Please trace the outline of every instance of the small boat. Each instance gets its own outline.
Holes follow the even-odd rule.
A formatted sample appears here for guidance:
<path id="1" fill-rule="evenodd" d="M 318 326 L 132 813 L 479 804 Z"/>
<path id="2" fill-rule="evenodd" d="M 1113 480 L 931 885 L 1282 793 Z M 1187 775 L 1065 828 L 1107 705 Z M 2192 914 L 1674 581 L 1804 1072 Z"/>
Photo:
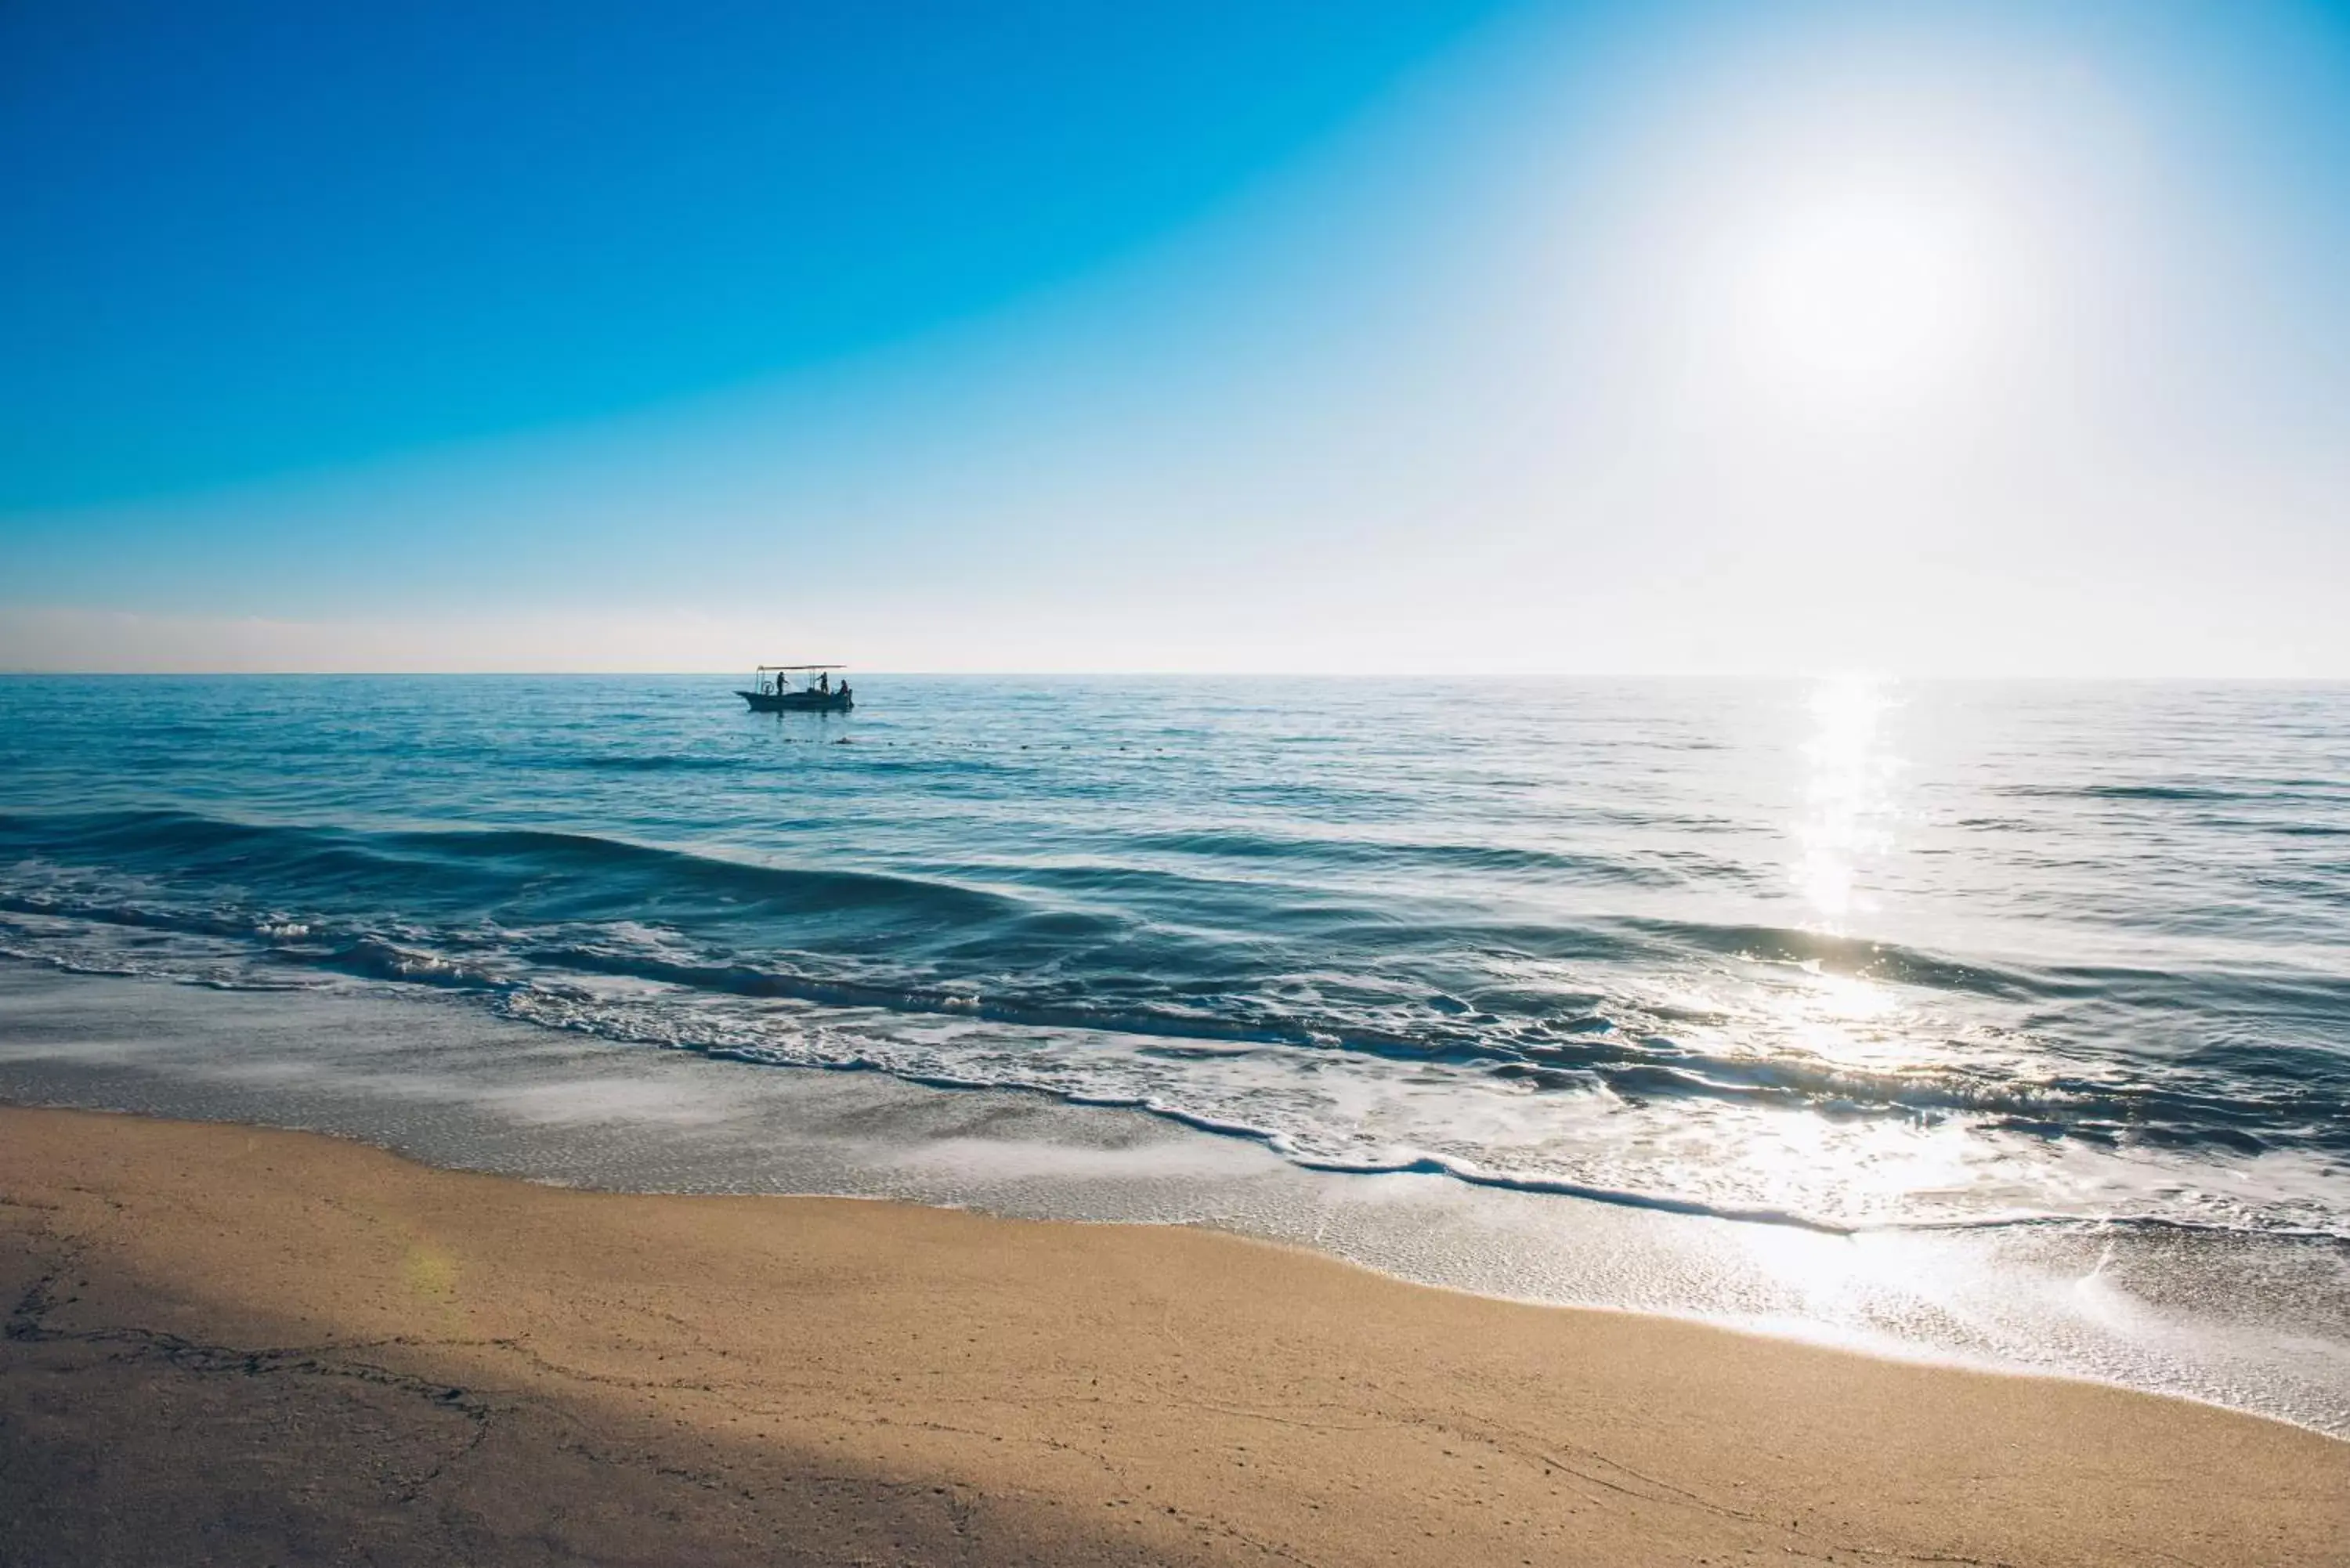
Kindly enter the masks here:
<path id="1" fill-rule="evenodd" d="M 752 689 L 737 691 L 753 711 L 780 712 L 804 711 L 847 712 L 854 707 L 851 688 L 846 679 L 834 682 L 831 672 L 845 669 L 837 665 L 762 666 L 754 669 Z"/>

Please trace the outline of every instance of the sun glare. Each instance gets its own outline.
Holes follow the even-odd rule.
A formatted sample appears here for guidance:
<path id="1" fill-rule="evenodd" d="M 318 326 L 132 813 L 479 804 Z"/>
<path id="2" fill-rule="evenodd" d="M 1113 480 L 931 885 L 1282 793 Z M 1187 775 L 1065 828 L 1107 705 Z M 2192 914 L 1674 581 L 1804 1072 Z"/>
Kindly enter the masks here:
<path id="1" fill-rule="evenodd" d="M 1891 701 L 1880 681 L 1866 676 L 1843 676 L 1821 681 L 1810 701 L 1811 732 L 1803 744 L 1804 807 L 1794 834 L 1800 855 L 1794 873 L 1796 888 L 1823 929 L 1840 933 L 1856 912 L 1866 912 L 1869 902 L 1862 888 L 1864 868 L 1890 846 L 1894 810 L 1889 786 L 1902 765 L 1887 748 L 1882 724 Z"/>
<path id="2" fill-rule="evenodd" d="M 1930 422 L 1986 393 L 2005 362 L 2029 345 L 2032 321 L 2074 252 L 2078 213 L 2054 188 L 2054 174 L 2034 162 L 2020 116 L 1946 83 L 1855 93 L 1826 80 L 1807 99 L 1778 94 L 1721 108 L 1720 119 L 1644 164 L 1643 214 L 1629 288 L 1650 306 L 1661 368 L 1680 394 L 1764 438 L 1788 421 L 1846 425 L 1918 415 Z"/>
<path id="3" fill-rule="evenodd" d="M 1748 375 L 1769 389 L 1836 410 L 1918 400 L 1958 380 L 1991 322 L 1992 268 L 1981 227 L 1960 202 L 1892 180 L 1877 186 L 1824 192 L 1787 205 L 1739 242 L 1732 297 L 1733 341 Z"/>

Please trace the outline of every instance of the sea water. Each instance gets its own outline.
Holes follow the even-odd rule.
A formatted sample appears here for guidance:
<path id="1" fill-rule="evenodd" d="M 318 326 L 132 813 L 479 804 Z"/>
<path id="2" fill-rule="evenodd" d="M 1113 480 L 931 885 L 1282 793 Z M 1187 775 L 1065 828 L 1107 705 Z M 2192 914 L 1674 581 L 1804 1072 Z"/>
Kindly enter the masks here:
<path id="1" fill-rule="evenodd" d="M 873 1191 L 1086 1217 L 1197 1218 L 1321 1243 L 1414 1276 L 1538 1296 L 1869 1334 L 2168 1387 L 2350 1430 L 2350 688 L 2323 686 L 1226 679 L 871 678 L 850 714 L 753 715 L 722 678 L 0 679 L 0 947 L 15 971 L 180 982 L 182 1009 L 92 990 L 66 1030 L 19 1009 L 0 1017 L 0 1093 L 204 1114 L 187 1087 L 234 1058 L 240 1116 L 432 1143 L 296 1094 L 294 1074 L 368 1035 L 386 1044 L 361 1074 L 380 1111 L 423 1098 L 536 1132 L 490 1164 L 610 1186 Z M 1150 1200 L 1097 1214 L 1076 1188 L 937 1172 L 984 1143 L 997 1159 L 1102 1171 L 1146 1147 Z M 109 1011 L 140 1016 L 128 1081 L 67 1094 L 61 1066 Z M 973 1137 L 937 1096 L 1055 1107 L 1025 1136 Z M 1197 1201 L 1278 1166 L 1288 1198 Z M 761 1142 L 859 1156 L 777 1167 Z M 1201 1139 L 1245 1157 L 1186 1168 Z M 196 992 L 238 997 L 235 1031 Z M 1920 1305 L 1918 1280 L 1964 1278 Z M 553 1120 L 510 1113 L 572 1096 Z"/>

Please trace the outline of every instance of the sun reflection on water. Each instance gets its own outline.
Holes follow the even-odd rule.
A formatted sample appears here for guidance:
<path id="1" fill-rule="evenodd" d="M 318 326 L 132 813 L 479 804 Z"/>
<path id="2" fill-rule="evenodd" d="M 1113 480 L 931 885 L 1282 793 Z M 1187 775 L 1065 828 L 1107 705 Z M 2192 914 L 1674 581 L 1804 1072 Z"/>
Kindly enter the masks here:
<path id="1" fill-rule="evenodd" d="M 1824 930 L 1844 935 L 1850 917 L 1875 908 L 1861 888 L 1866 864 L 1891 848 L 1894 806 L 1891 784 L 1902 763 L 1887 749 L 1884 720 L 1893 704 L 1885 682 L 1869 676 L 1844 676 L 1825 680 L 1814 691 L 1808 706 L 1813 727 L 1802 751 L 1807 765 L 1804 815 L 1794 833 L 1801 852 L 1794 872 L 1796 886 Z"/>
<path id="2" fill-rule="evenodd" d="M 1904 763 L 1892 749 L 1889 717 L 1898 706 L 1889 684 L 1872 676 L 1842 676 L 1822 680 L 1809 694 L 1790 879 L 1803 909 L 1793 924 L 1832 938 L 1861 935 L 1878 908 L 1875 896 L 1885 863 L 1897 846 L 1897 783 Z M 1819 1104 L 1764 1119 L 1770 1135 L 1750 1139 L 1742 1158 L 1768 1188 L 1786 1196 L 1788 1209 L 1866 1223 L 1899 1210 L 1917 1193 L 1967 1186 L 1972 1148 L 1959 1128 L 1901 1118 L 1837 1115 L 1832 1089 Z M 1819 1069 L 1895 1075 L 1918 1066 L 1917 1005 L 1897 983 L 1815 957 L 1796 964 L 1769 963 L 1747 996 L 1747 1018 L 1763 1052 Z M 1823 1289 L 1848 1272 L 1852 1248 L 1789 1238 L 1783 1262 L 1794 1273 L 1818 1273 Z"/>

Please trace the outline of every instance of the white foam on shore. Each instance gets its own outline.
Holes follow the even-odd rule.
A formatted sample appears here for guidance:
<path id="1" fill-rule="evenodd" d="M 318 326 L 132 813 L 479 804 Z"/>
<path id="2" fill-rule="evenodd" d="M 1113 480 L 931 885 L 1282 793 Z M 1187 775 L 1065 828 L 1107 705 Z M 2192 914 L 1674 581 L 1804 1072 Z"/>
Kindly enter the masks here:
<path id="1" fill-rule="evenodd" d="M 2060 1226 L 1837 1235 L 1474 1186 L 1430 1173 L 1352 1174 L 1301 1169 L 1261 1144 L 1195 1131 L 1132 1109 L 1078 1106 L 1042 1095 L 927 1087 L 876 1073 L 787 1069 L 627 1045 L 494 1018 L 433 994 L 224 992 L 0 962 L 0 1098 L 300 1128 L 359 1138 L 430 1163 L 578 1187 L 680 1193 L 804 1193 L 895 1199 L 1025 1217 L 1206 1225 L 1320 1249 L 1409 1280 L 1520 1299 L 1678 1315 L 1871 1353 L 2086 1377 L 2231 1406 L 2350 1437 L 2350 1250 L 2338 1241 Z"/>

